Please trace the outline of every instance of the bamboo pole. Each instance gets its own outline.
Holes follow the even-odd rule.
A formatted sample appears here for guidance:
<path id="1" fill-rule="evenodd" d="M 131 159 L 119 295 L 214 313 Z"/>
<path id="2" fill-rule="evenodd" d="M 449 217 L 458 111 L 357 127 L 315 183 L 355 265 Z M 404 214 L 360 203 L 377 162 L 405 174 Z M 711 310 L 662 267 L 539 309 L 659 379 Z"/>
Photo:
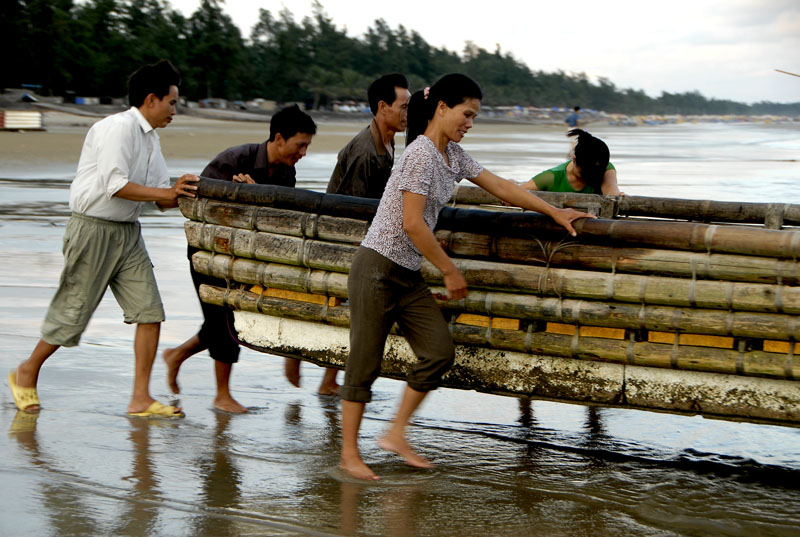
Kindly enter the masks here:
<path id="1" fill-rule="evenodd" d="M 726 253 L 772 257 L 796 260 L 800 253 L 800 230 L 773 230 L 744 226 L 713 225 L 696 223 L 641 220 L 598 219 L 578 219 L 572 224 L 578 233 L 577 239 L 584 243 L 663 248 L 690 251 L 706 251 L 710 253 Z M 479 210 L 457 209 L 446 207 L 440 213 L 437 229 L 479 234 L 535 239 L 546 237 L 558 237 L 568 240 L 574 239 L 550 219 L 536 213 L 513 213 Z"/>
<path id="2" fill-rule="evenodd" d="M 606 327 L 636 330 L 662 331 L 774 340 L 800 340 L 800 324 L 796 316 L 790 315 L 673 307 L 636 305 L 617 302 L 596 301 L 543 297 L 477 290 L 471 290 L 465 299 L 457 301 L 440 301 L 441 306 L 449 311 L 525 320 L 557 322 L 586 326 Z M 192 262 L 197 272 L 223 280 L 339 298 L 347 298 L 347 276 L 343 274 L 263 262 L 200 251 L 194 254 Z M 432 293 L 446 296 L 446 288 L 432 288 Z"/>
<path id="3" fill-rule="evenodd" d="M 288 290 L 330 297 L 347 298 L 347 274 L 274 263 L 267 263 L 250 259 L 236 258 L 222 254 L 215 254 L 200 250 L 192 256 L 192 265 L 197 272 L 223 280 Z"/>
<path id="4" fill-rule="evenodd" d="M 800 205 L 779 203 L 726 202 L 722 201 L 648 197 L 644 196 L 623 196 L 612 198 L 600 195 L 588 194 L 548 192 L 536 192 L 532 193 L 555 206 L 581 209 L 604 218 L 616 218 L 622 216 L 635 216 L 651 218 L 664 218 L 703 222 L 718 222 L 760 224 L 779 230 L 782 225 L 800 225 Z M 478 187 L 457 185 L 452 200 L 455 204 L 498 206 L 502 205 L 502 201 Z"/>
<path id="5" fill-rule="evenodd" d="M 673 250 L 583 244 L 577 240 L 556 241 L 538 240 L 441 230 L 435 233 L 451 257 L 467 257 L 544 266 L 643 274 L 654 274 L 677 277 L 791 285 L 800 285 L 800 271 L 797 262 L 766 257 Z"/>
<path id="6" fill-rule="evenodd" d="M 366 233 L 368 222 L 363 220 L 314 214 L 300 211 L 212 200 L 207 198 L 182 198 L 188 200 L 182 204 L 184 215 L 193 221 L 235 228 L 268 232 L 285 235 L 356 244 L 360 243 Z"/>
<path id="7" fill-rule="evenodd" d="M 290 236 L 265 233 L 187 221 L 184 225 L 189 245 L 198 249 L 275 263 L 307 267 L 338 272 L 347 272 L 357 246 L 339 243 L 331 243 Z"/>
<path id="8" fill-rule="evenodd" d="M 451 323 L 451 332 L 456 343 L 465 345 L 572 358 L 583 360 L 644 366 L 785 379 L 800 379 L 800 358 L 755 350 L 734 350 L 586 337 L 581 337 L 578 331 L 572 336 L 536 332 L 530 327 L 528 331 L 494 329 Z M 243 290 L 201 285 L 200 297 L 206 303 L 229 307 L 236 310 L 345 327 L 349 326 L 349 308 L 315 304 L 263 296 Z"/>
<path id="9" fill-rule="evenodd" d="M 763 284 L 674 278 L 527 266 L 467 259 L 454 259 L 472 289 L 494 290 L 552 296 L 642 304 L 793 314 L 800 314 L 800 287 Z M 197 248 L 245 258 L 336 272 L 348 272 L 355 250 L 354 246 L 284 236 L 191 222 L 185 224 L 188 243 Z M 422 265 L 422 275 L 428 283 L 441 284 L 441 273 L 425 260 Z"/>
<path id="10" fill-rule="evenodd" d="M 197 199 L 205 198 L 261 206 L 274 207 L 311 213 L 365 220 L 372 220 L 380 200 L 332 194 L 325 194 L 303 189 L 271 185 L 247 184 L 201 177 L 198 183 Z M 179 203 L 182 212 L 186 218 L 193 219 L 190 212 L 196 207 L 191 198 L 180 198 Z"/>

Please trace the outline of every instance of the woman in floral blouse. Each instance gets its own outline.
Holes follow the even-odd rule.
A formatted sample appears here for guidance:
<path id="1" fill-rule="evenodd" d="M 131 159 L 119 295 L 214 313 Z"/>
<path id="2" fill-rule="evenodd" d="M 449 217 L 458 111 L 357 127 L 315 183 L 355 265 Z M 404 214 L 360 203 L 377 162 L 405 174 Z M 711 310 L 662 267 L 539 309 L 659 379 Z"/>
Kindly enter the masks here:
<path id="1" fill-rule="evenodd" d="M 557 209 L 511 182 L 492 174 L 471 158 L 458 144 L 471 128 L 479 111 L 482 94 L 480 87 L 464 74 L 449 74 L 429 88 L 414 93 L 409 104 L 406 147 L 387 184 L 375 217 L 354 258 L 348 281 L 348 295 L 351 313 L 350 354 L 347 364 L 344 384 L 341 388 L 343 441 L 340 468 L 353 477 L 370 480 L 380 479 L 362 460 L 358 446 L 358 434 L 365 405 L 371 398 L 371 385 L 379 374 L 386 337 L 395 321 L 419 360 L 407 375 L 408 384 L 393 424 L 379 442 L 381 448 L 399 454 L 410 466 L 427 468 L 433 465 L 412 449 L 405 436 L 405 430 L 414 412 L 429 391 L 435 389 L 454 361 L 454 345 L 444 317 L 419 272 L 422 256 L 440 270 L 450 299 L 457 300 L 466 297 L 467 285 L 463 276 L 436 239 L 433 232 L 440 210 L 450 199 L 456 182 L 467 179 L 511 204 L 548 215 L 574 235 L 572 221 L 589 215 L 570 209 Z"/>

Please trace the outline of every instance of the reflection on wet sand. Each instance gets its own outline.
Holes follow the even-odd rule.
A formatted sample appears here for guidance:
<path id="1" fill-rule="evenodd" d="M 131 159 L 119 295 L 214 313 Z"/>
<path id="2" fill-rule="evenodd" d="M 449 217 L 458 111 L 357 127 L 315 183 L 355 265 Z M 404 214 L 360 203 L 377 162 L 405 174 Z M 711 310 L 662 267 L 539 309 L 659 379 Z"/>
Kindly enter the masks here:
<path id="1" fill-rule="evenodd" d="M 153 500 L 158 501 L 160 480 L 153 467 L 150 440 L 151 429 L 171 425 L 160 420 L 151 420 L 139 418 L 129 418 L 131 427 L 128 436 L 131 443 L 132 465 L 131 475 L 122 478 L 133 483 L 131 501 L 123 503 L 127 510 L 119 515 L 120 525 L 115 528 L 115 534 L 127 536 L 147 535 L 152 533 L 159 511 L 150 503 L 141 500 Z"/>
<path id="2" fill-rule="evenodd" d="M 26 511 L 38 504 L 41 508 L 42 513 L 48 520 L 56 535 L 97 535 L 103 532 L 87 514 L 91 510 L 89 505 L 81 505 L 92 498 L 67 480 L 59 479 L 65 471 L 55 466 L 52 461 L 58 461 L 58 457 L 53 458 L 41 450 L 37 436 L 37 426 L 40 413 L 18 411 L 13 420 L 9 429 L 9 437 L 15 441 L 24 455 L 21 459 L 40 472 L 46 475 L 39 475 L 37 494 L 34 498 L 21 498 Z"/>
<path id="3" fill-rule="evenodd" d="M 361 535 L 376 534 L 391 537 L 416 537 L 421 534 L 418 529 L 418 517 L 410 515 L 414 513 L 419 513 L 423 496 L 419 486 L 410 485 L 377 488 L 357 483 L 342 481 L 340 485 L 340 530 L 345 535 Z"/>
<path id="4" fill-rule="evenodd" d="M 213 508 L 221 508 L 239 510 L 241 506 L 241 495 L 242 477 L 241 472 L 231 457 L 232 449 L 230 445 L 230 438 L 226 432 L 234 415 L 216 410 L 213 414 L 216 422 L 211 438 L 208 439 L 211 449 L 203 452 L 203 457 L 195 461 L 203 480 L 202 486 L 203 505 Z M 226 517 L 197 517 L 194 534 L 198 536 L 224 536 L 236 534 L 234 521 Z"/>

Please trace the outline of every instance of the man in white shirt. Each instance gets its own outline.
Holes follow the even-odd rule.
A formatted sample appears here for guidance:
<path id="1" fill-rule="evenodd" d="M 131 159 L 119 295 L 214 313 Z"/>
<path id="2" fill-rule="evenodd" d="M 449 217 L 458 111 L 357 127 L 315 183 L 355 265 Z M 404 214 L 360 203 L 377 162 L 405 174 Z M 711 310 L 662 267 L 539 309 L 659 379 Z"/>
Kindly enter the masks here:
<path id="1" fill-rule="evenodd" d="M 76 346 L 108 286 L 123 310 L 125 323 L 137 325 L 134 345 L 135 373 L 133 393 L 128 406 L 128 414 L 134 416 L 182 417 L 181 409 L 161 404 L 149 395 L 149 382 L 164 314 L 150 259 L 141 236 L 138 218 L 144 202 L 155 202 L 160 209 L 176 207 L 179 195 L 194 197 L 198 177 L 186 174 L 172 187 L 155 129 L 166 127 L 175 115 L 180 75 L 170 62 L 164 61 L 139 68 L 129 79 L 130 109 L 108 117 L 94 124 L 86 136 L 76 175 L 70 189 L 70 208 L 72 212 L 64 237 L 64 266 L 59 285 L 42 326 L 42 336 L 29 358 L 9 373 L 9 385 L 18 409 L 31 412 L 40 410 L 36 388 L 39 372 L 45 361 L 61 346 Z"/>

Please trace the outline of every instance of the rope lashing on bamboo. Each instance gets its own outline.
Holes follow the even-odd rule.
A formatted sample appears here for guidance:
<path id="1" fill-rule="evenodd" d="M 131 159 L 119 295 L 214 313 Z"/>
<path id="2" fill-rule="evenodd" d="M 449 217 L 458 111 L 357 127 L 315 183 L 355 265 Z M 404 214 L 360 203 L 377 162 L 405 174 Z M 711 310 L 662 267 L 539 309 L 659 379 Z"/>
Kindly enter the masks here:
<path id="1" fill-rule="evenodd" d="M 265 298 L 267 294 L 268 289 L 266 285 L 263 285 L 256 304 L 256 308 L 259 312 L 263 311 L 263 303 Z"/>
<path id="2" fill-rule="evenodd" d="M 792 261 L 797 263 L 797 253 L 800 246 L 800 234 L 795 234 L 792 238 L 791 248 L 792 256 Z"/>
<path id="3" fill-rule="evenodd" d="M 628 342 L 625 350 L 626 360 L 627 363 L 632 365 L 635 364 L 636 359 L 635 358 L 635 345 L 636 343 L 635 336 L 632 332 L 628 334 Z"/>
<path id="4" fill-rule="evenodd" d="M 712 251 L 713 243 L 713 238 L 717 230 L 717 225 L 709 225 L 704 235 L 704 244 L 706 249 L 706 253 L 710 255 Z"/>
<path id="5" fill-rule="evenodd" d="M 329 300 L 327 296 L 323 302 L 321 314 L 321 322 L 326 323 L 326 325 L 329 321 L 328 316 L 329 304 Z"/>
<path id="6" fill-rule="evenodd" d="M 710 208 L 711 201 L 709 200 L 704 200 L 701 205 L 700 213 L 701 215 L 701 221 L 704 222 L 708 222 L 709 220 L 708 215 Z"/>
<path id="7" fill-rule="evenodd" d="M 534 327 L 534 323 L 529 323 L 526 329 L 526 334 L 524 342 L 524 349 L 526 353 L 532 353 L 532 339 Z"/>
<path id="8" fill-rule="evenodd" d="M 745 353 L 747 346 L 744 340 L 740 339 L 738 343 L 738 349 L 739 353 L 736 359 L 736 374 L 743 375 L 745 370 L 744 367 Z"/>
<path id="9" fill-rule="evenodd" d="M 678 363 L 679 359 L 680 349 L 679 339 L 680 335 L 676 332 L 674 335 L 674 340 L 671 351 L 670 356 L 670 367 L 674 369 L 678 369 Z"/>
<path id="10" fill-rule="evenodd" d="M 614 286 L 618 257 L 616 251 L 612 255 L 610 276 L 606 283 L 606 300 L 612 300 L 614 296 L 615 291 Z"/>
<path id="11" fill-rule="evenodd" d="M 580 326 L 575 326 L 575 327 L 570 344 L 570 349 L 571 357 L 575 358 L 579 358 L 580 340 Z"/>
<path id="12" fill-rule="evenodd" d="M 250 213 L 250 217 L 248 223 L 248 227 L 251 231 L 255 231 L 257 229 L 256 224 L 258 211 L 256 210 L 251 210 Z"/>
<path id="13" fill-rule="evenodd" d="M 578 246 L 578 242 L 564 242 L 565 239 L 560 240 L 553 247 L 553 243 L 549 241 L 542 242 L 539 238 L 534 236 L 533 238 L 540 248 L 545 262 L 545 266 L 540 276 L 538 285 L 540 296 L 546 287 L 546 283 L 548 280 L 548 274 L 553 256 L 558 252 L 567 248 Z M 493 245 L 496 244 L 496 238 L 493 242 Z M 493 252 L 493 256 L 496 256 L 496 252 Z"/>

